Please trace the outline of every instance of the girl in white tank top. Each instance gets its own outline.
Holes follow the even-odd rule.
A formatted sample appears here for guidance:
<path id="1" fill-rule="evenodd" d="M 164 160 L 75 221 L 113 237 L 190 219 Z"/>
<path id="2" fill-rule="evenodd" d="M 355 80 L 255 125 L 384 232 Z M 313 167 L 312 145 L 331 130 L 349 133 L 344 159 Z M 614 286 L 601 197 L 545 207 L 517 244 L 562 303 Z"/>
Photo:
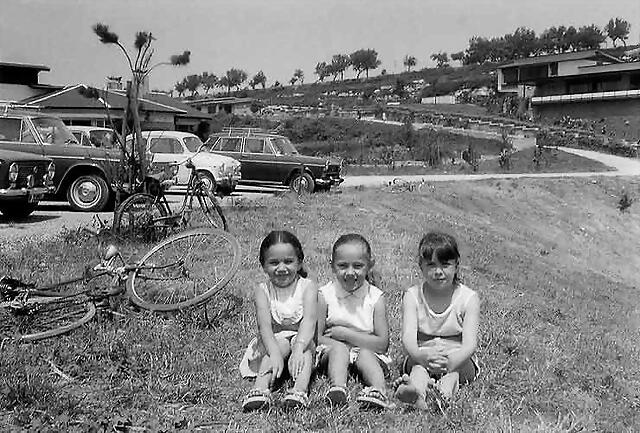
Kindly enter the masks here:
<path id="1" fill-rule="evenodd" d="M 474 380 L 478 371 L 474 356 L 477 345 L 477 339 L 480 305 L 477 293 L 460 282 L 458 278 L 459 254 L 457 243 L 453 237 L 445 233 L 431 232 L 423 237 L 419 245 L 419 264 L 423 279 L 422 283 L 408 288 L 403 297 L 403 323 L 402 340 L 407 356 L 404 362 L 403 376 L 395 382 L 397 399 L 422 409 L 427 408 L 425 398 L 429 389 L 437 390 L 436 395 L 446 402 L 454 396 L 460 383 L 467 383 Z"/>

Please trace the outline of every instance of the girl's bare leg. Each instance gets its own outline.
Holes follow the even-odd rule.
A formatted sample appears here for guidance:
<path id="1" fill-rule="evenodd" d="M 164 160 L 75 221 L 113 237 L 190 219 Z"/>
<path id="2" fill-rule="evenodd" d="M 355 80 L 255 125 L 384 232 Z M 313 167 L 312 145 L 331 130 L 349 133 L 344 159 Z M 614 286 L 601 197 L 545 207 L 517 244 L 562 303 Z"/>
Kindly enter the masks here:
<path id="1" fill-rule="evenodd" d="M 312 370 L 313 359 L 311 350 L 307 350 L 303 352 L 304 362 L 304 366 L 301 373 L 296 377 L 294 385 L 294 389 L 306 393 L 308 389 Z"/>
<path id="2" fill-rule="evenodd" d="M 260 365 L 259 371 L 253 389 L 259 389 L 266 390 L 270 389 L 271 384 L 272 380 L 272 368 L 269 356 L 265 355 L 262 359 Z M 286 366 L 286 361 L 290 353 L 290 346 L 288 341 L 284 339 L 278 339 L 277 342 L 281 353 L 283 357 L 284 363 Z"/>
<path id="3" fill-rule="evenodd" d="M 384 372 L 376 356 L 372 351 L 365 349 L 361 349 L 355 364 L 362 376 L 365 383 L 386 393 L 386 385 L 384 376 Z"/>
<path id="4" fill-rule="evenodd" d="M 332 385 L 337 386 L 346 386 L 347 381 L 349 358 L 349 347 L 342 343 L 335 341 L 331 346 L 327 354 L 328 358 L 328 374 Z"/>

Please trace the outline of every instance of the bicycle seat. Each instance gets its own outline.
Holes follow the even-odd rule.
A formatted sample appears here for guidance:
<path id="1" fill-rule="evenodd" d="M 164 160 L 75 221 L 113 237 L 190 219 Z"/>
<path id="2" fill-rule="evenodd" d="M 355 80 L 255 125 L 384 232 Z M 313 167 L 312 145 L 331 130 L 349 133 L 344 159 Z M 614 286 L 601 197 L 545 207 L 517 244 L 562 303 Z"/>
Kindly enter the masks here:
<path id="1" fill-rule="evenodd" d="M 190 169 L 194 169 L 195 167 L 191 159 L 187 159 L 186 163 L 185 164 L 186 168 Z"/>

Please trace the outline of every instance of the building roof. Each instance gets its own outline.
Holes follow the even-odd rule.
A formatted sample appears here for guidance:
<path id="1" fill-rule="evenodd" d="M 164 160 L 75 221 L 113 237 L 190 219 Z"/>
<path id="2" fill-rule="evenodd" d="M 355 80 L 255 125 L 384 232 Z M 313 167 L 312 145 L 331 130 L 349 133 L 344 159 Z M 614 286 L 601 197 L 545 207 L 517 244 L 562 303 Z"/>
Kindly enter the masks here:
<path id="1" fill-rule="evenodd" d="M 243 104 L 247 104 L 253 102 L 253 98 L 223 97 L 213 97 L 209 98 L 201 98 L 203 99 L 185 101 L 185 104 L 192 105 L 190 106 L 196 105 L 200 106 L 224 104 L 228 105 Z"/>
<path id="2" fill-rule="evenodd" d="M 90 88 L 83 84 L 78 84 L 73 86 L 68 86 L 62 89 L 45 94 L 24 99 L 20 103 L 25 105 L 42 108 L 73 109 L 101 109 L 105 107 L 105 103 L 110 109 L 123 110 L 126 106 L 127 102 L 126 95 L 122 92 L 110 90 L 100 90 L 101 97 L 96 99 L 82 95 L 83 90 Z M 140 98 L 141 108 L 146 111 L 174 113 L 175 114 L 187 114 L 187 111 L 144 98 Z"/>
<path id="3" fill-rule="evenodd" d="M 165 94 L 160 93 L 156 92 L 152 92 L 145 95 L 144 99 L 153 101 L 164 105 L 173 107 L 184 111 L 184 114 L 179 114 L 179 116 L 192 117 L 211 120 L 212 116 L 195 109 L 188 105 L 180 101 Z"/>
<path id="4" fill-rule="evenodd" d="M 26 68 L 32 69 L 36 69 L 40 71 L 50 71 L 49 67 L 44 65 L 28 64 L 24 63 L 4 62 L 0 62 L 0 67 Z"/>
<path id="5" fill-rule="evenodd" d="M 588 50 L 571 52 L 556 54 L 537 56 L 515 60 L 511 63 L 499 66 L 498 69 L 528 65 L 545 64 L 557 62 L 591 59 L 598 60 L 598 59 L 613 63 L 622 63 L 623 61 L 616 57 L 602 50 L 596 49 L 594 50 Z"/>

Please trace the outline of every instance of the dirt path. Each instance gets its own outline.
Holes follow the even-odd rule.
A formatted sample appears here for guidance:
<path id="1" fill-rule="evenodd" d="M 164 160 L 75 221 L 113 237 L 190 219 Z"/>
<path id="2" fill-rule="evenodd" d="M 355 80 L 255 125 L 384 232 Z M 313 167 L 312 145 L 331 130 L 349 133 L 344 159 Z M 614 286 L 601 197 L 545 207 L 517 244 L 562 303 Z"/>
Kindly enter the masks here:
<path id="1" fill-rule="evenodd" d="M 370 176 L 347 176 L 341 187 L 367 186 L 368 187 L 386 185 L 398 178 L 411 182 L 418 182 L 422 181 L 429 182 L 462 181 L 467 181 L 493 179 L 536 178 L 594 177 L 601 176 L 640 176 L 640 160 L 622 157 L 586 150 L 570 148 L 558 147 L 559 150 L 598 161 L 614 169 L 614 171 L 598 172 L 543 173 L 500 173 L 471 175 L 467 174 L 437 175 Z"/>

